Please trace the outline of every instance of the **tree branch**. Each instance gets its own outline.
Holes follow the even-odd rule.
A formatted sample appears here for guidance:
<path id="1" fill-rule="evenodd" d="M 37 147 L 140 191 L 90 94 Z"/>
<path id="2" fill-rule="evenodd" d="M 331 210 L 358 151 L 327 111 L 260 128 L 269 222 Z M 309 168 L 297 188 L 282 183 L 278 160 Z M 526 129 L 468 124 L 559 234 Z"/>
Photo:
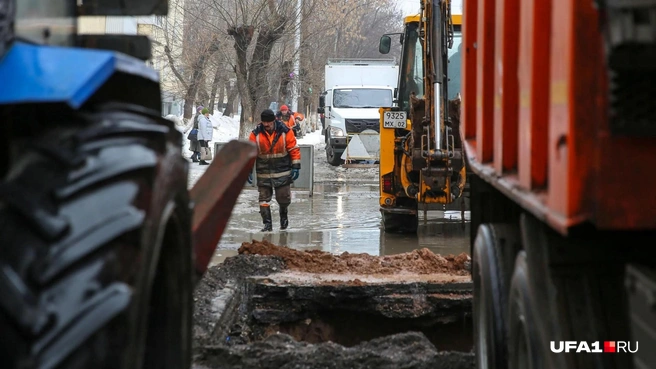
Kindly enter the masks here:
<path id="1" fill-rule="evenodd" d="M 174 74 L 178 79 L 180 83 L 184 86 L 185 90 L 189 88 L 189 86 L 184 79 L 184 78 L 175 65 L 175 62 L 171 54 L 171 51 L 168 45 L 165 45 L 164 50 L 169 62 L 169 65 Z"/>

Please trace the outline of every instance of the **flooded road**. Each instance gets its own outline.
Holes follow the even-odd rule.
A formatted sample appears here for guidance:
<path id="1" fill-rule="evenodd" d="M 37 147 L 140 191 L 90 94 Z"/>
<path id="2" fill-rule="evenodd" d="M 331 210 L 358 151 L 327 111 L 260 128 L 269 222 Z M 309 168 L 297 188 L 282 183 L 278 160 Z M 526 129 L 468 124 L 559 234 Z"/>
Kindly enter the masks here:
<path id="1" fill-rule="evenodd" d="M 292 203 L 289 209 L 290 228 L 285 231 L 279 231 L 278 205 L 273 204 L 274 232 L 261 233 L 262 221 L 258 211 L 257 192 L 253 190 L 245 190 L 240 197 L 230 222 L 219 245 L 220 249 L 238 249 L 242 242 L 265 239 L 275 244 L 298 249 L 315 249 L 333 253 L 367 253 L 372 255 L 393 254 L 401 253 L 425 247 L 436 253 L 445 254 L 456 254 L 469 251 L 469 222 L 460 222 L 460 213 L 431 211 L 426 225 L 421 221 L 417 236 L 389 234 L 382 231 L 378 200 L 378 186 L 344 184 L 337 186 L 317 183 L 315 187 L 314 197 L 309 197 L 307 192 L 294 192 Z"/>
<path id="2" fill-rule="evenodd" d="M 436 253 L 445 255 L 469 252 L 469 212 L 465 212 L 465 221 L 461 220 L 461 213 L 457 211 L 429 211 L 427 223 L 423 219 L 423 213 L 420 214 L 420 223 L 417 235 L 387 234 L 382 229 L 378 201 L 379 193 L 377 168 L 354 168 L 332 167 L 326 163 L 324 145 L 319 144 L 315 146 L 314 161 L 315 180 L 313 197 L 308 196 L 310 192 L 292 189 L 292 203 L 289 208 L 289 229 L 280 232 L 278 205 L 272 200 L 272 208 L 274 232 L 260 233 L 262 226 L 256 190 L 247 188 L 241 193 L 212 263 L 219 263 L 226 257 L 233 256 L 242 243 L 254 240 L 267 240 L 277 245 L 303 250 L 320 250 L 337 254 L 345 252 L 378 255 L 388 255 L 402 253 L 421 248 L 427 248 Z M 201 175 L 204 168 L 191 164 L 190 186 Z"/>

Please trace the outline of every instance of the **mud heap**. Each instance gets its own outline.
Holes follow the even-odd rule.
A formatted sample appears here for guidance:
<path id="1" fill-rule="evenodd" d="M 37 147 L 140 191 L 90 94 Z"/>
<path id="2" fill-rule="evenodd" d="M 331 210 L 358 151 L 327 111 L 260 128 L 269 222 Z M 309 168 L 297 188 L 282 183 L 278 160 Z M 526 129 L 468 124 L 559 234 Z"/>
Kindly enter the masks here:
<path id="1" fill-rule="evenodd" d="M 457 256 L 452 255 L 444 256 L 438 255 L 425 248 L 406 253 L 387 256 L 374 256 L 367 254 L 352 254 L 345 252 L 340 255 L 335 255 L 317 250 L 301 251 L 275 245 L 267 241 L 254 241 L 250 243 L 244 242 L 237 252 L 243 255 L 253 255 L 276 256 L 281 257 L 285 262 L 288 269 L 309 273 L 354 274 L 364 274 L 368 275 L 377 274 L 385 275 L 409 273 L 418 274 L 448 274 L 462 276 L 468 275 L 471 263 L 470 257 L 464 253 Z"/>

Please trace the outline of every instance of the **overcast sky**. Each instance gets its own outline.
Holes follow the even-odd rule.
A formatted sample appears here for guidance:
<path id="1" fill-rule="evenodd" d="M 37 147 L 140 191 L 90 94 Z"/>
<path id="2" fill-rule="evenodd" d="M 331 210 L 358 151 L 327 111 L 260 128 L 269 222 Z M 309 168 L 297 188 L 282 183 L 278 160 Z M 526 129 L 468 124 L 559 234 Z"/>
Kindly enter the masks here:
<path id="1" fill-rule="evenodd" d="M 418 14 L 420 9 L 420 0 L 395 0 L 400 6 L 403 12 L 403 16 Z M 462 0 L 452 0 L 452 14 L 462 14 Z"/>
<path id="2" fill-rule="evenodd" d="M 413 15 L 418 13 L 420 8 L 420 1 L 418 0 L 396 0 L 396 1 L 400 6 L 403 12 L 403 16 Z"/>

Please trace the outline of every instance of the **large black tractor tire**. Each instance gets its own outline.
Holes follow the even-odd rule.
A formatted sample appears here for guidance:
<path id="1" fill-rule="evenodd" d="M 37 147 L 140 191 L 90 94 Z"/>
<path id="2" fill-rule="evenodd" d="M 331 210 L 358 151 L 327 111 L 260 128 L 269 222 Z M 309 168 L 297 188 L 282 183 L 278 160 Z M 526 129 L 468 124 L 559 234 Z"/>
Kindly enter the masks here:
<path id="1" fill-rule="evenodd" d="M 193 274 L 190 226 L 191 217 L 187 189 L 188 165 L 180 155 L 181 136 L 169 121 L 132 110 L 129 106 L 97 107 L 86 113 L 61 113 L 49 122 L 40 122 L 39 135 L 12 139 L 9 171 L 0 184 L 0 360 L 2 368 L 115 368 L 189 368 L 191 357 L 192 278 Z"/>

